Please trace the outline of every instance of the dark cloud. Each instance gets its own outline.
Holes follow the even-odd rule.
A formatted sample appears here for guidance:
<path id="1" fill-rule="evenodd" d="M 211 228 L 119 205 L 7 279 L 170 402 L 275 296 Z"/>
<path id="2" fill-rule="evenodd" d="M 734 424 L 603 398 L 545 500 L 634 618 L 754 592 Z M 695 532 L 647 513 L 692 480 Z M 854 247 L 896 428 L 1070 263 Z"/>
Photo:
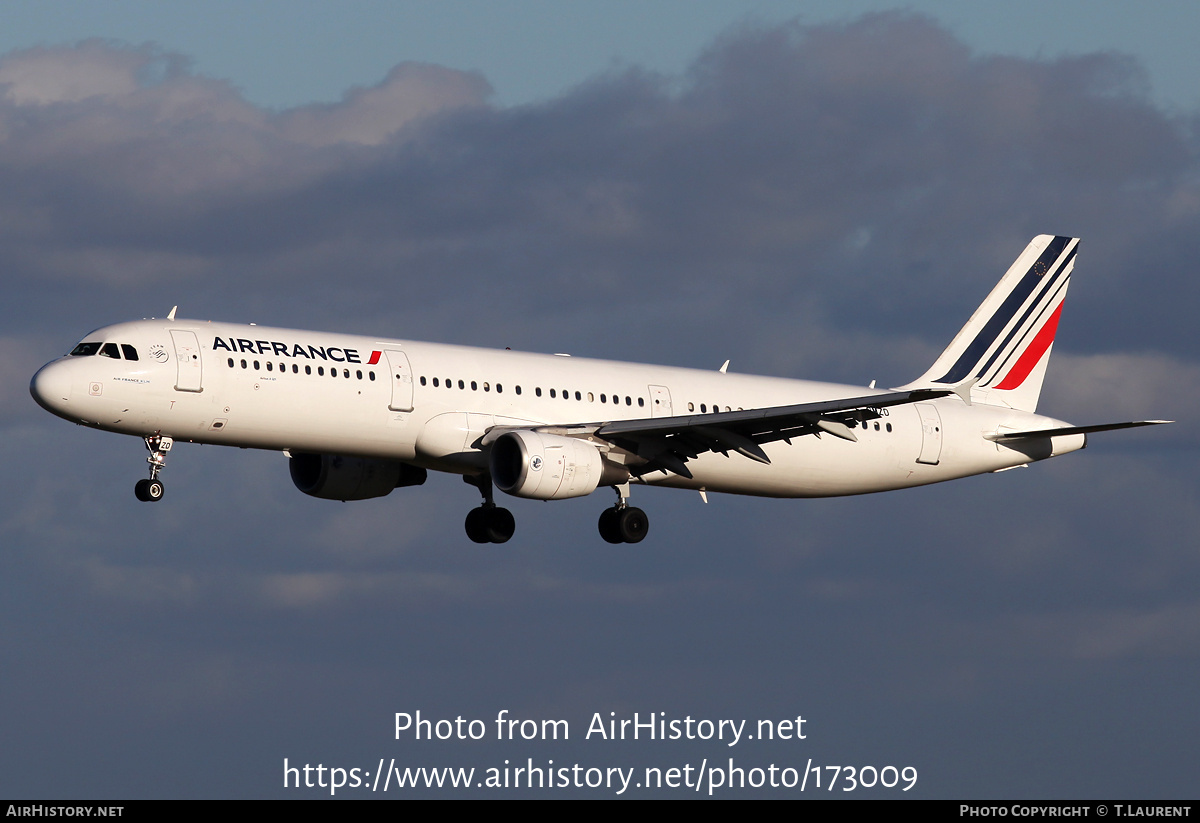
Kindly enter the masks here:
<path id="1" fill-rule="evenodd" d="M 278 791 L 283 757 L 363 766 L 394 755 L 456 762 L 511 756 L 663 763 L 707 750 L 589 746 L 414 750 L 388 739 L 391 712 L 569 717 L 582 730 L 593 711 L 660 711 L 756 718 L 802 712 L 814 717 L 812 743 L 734 753 L 751 760 L 915 763 L 923 796 L 1185 796 L 1191 791 L 1197 637 L 1196 323 L 1197 186 L 1194 124 L 1154 107 L 1137 64 L 1113 53 L 1035 61 L 975 54 L 927 18 L 880 14 L 844 26 L 731 30 L 678 79 L 625 69 L 536 105 L 499 109 L 480 75 L 408 63 L 336 103 L 265 112 L 168 52 L 96 42 L 10 53 L 0 59 L 0 264 L 4 285 L 0 411 L 7 471 L 0 479 L 3 700 L 0 787 L 25 796 L 264 795 Z M 475 492 L 450 476 L 364 504 L 328 504 L 295 493 L 279 455 L 182 446 L 171 456 L 169 500 L 149 511 L 128 493 L 144 459 L 138 442 L 68 426 L 36 410 L 24 389 L 31 372 L 95 326 L 170 309 L 198 316 L 635 359 L 857 382 L 902 383 L 923 371 L 1035 233 L 1078 233 L 1084 240 L 1042 407 L 1079 423 L 1162 415 L 1186 421 L 1171 430 L 1098 436 L 1087 452 L 1034 468 L 907 492 L 846 500 L 768 501 L 640 490 L 654 527 L 637 550 L 601 548 L 593 522 L 607 499 L 512 505 L 519 527 L 514 543 L 481 551 L 460 534 Z"/>

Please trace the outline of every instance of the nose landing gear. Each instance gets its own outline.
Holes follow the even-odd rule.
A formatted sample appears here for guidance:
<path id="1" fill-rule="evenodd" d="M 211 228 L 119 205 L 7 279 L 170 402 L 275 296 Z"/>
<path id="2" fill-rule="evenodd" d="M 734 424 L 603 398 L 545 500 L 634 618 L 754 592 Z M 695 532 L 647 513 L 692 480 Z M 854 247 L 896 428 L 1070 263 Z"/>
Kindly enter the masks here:
<path id="1" fill-rule="evenodd" d="M 476 543 L 505 543 L 515 534 L 515 519 L 509 510 L 495 505 L 493 497 L 493 489 L 490 475 L 485 473 L 477 476 L 464 475 L 464 481 L 479 489 L 484 499 L 482 505 L 470 511 L 465 519 L 465 527 L 468 538 Z"/>
<path id="2" fill-rule="evenodd" d="M 135 487 L 135 495 L 137 499 L 146 502 L 156 502 L 162 499 L 165 490 L 162 481 L 158 480 L 158 475 L 165 466 L 166 456 L 173 446 L 173 438 L 156 435 L 144 438 L 146 445 L 151 454 L 147 459 L 150 466 L 150 478 L 138 481 Z"/>
<path id="3" fill-rule="evenodd" d="M 628 543 L 637 543 L 644 539 L 648 531 L 648 518 L 643 510 L 628 505 L 629 488 L 627 484 L 614 487 L 619 501 L 611 508 L 604 510 L 600 516 L 598 526 L 600 534 L 605 541 L 611 544 Z"/>

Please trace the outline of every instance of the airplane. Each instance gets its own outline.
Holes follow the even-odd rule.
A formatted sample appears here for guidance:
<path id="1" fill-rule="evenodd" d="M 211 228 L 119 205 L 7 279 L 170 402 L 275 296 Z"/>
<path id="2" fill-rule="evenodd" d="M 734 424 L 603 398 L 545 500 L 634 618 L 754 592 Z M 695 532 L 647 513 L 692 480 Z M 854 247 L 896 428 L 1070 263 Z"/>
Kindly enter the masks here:
<path id="1" fill-rule="evenodd" d="M 30 393 L 45 410 L 77 424 L 142 437 L 149 452 L 149 476 L 134 486 L 138 500 L 159 502 L 165 493 L 160 474 L 175 441 L 277 450 L 288 456 L 291 479 L 299 490 L 313 497 L 345 501 L 383 497 L 396 488 L 424 484 L 429 470 L 461 474 L 484 498 L 466 517 L 466 535 L 476 543 L 505 543 L 515 532 L 514 516 L 494 501 L 494 487 L 519 498 L 554 500 L 587 496 L 602 486 L 615 490 L 617 502 L 599 516 L 599 533 L 609 543 L 638 543 L 649 531 L 646 512 L 629 504 L 631 485 L 644 484 L 713 492 L 787 498 L 851 495 L 899 489 L 1014 468 L 1084 448 L 1090 433 L 1171 422 L 1151 419 L 1079 427 L 1035 412 L 1079 243 L 1078 238 L 1042 235 L 1035 237 L 931 367 L 912 383 L 887 391 L 845 385 L 730 373 L 726 365 L 710 371 L 206 321 L 150 319 L 101 327 L 32 376 Z"/>

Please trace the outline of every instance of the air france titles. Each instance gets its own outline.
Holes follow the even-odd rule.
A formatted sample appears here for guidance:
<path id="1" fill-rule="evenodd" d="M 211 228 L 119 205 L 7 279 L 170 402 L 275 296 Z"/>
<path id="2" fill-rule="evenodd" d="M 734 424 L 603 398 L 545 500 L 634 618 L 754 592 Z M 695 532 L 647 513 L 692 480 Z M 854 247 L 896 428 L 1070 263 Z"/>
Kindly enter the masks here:
<path id="1" fill-rule="evenodd" d="M 296 358 L 302 357 L 311 360 L 317 359 L 330 361 L 361 364 L 362 360 L 356 349 L 334 347 L 306 346 L 299 344 L 290 345 L 280 342 L 272 341 L 214 337 L 213 351 L 221 349 L 234 353 L 244 353 Z"/>

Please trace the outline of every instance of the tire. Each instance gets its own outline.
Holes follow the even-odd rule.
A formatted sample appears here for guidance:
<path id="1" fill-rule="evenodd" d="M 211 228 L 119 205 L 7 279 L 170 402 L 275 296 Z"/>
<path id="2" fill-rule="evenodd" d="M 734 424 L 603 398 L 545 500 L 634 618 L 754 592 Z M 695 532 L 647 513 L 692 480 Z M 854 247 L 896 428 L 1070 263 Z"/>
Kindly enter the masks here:
<path id="1" fill-rule="evenodd" d="M 499 544 L 507 542 L 515 532 L 515 518 L 508 509 L 497 507 L 487 512 L 487 531 L 491 542 Z"/>
<path id="2" fill-rule="evenodd" d="M 617 520 L 618 530 L 624 543 L 638 543 L 644 539 L 648 531 L 648 518 L 644 511 L 635 507 L 627 507 L 619 512 Z"/>
<path id="3" fill-rule="evenodd" d="M 135 495 L 138 500 L 144 502 L 149 502 L 151 499 L 148 493 L 147 488 L 150 482 L 148 479 L 142 479 L 135 484 Z"/>
<path id="4" fill-rule="evenodd" d="M 491 538 L 487 522 L 485 509 L 480 507 L 470 510 L 465 521 L 465 527 L 467 535 L 471 541 L 481 544 L 491 542 Z"/>
<path id="5" fill-rule="evenodd" d="M 599 518 L 598 526 L 601 537 L 607 542 L 611 544 L 618 544 L 625 541 L 621 534 L 618 522 L 619 510 L 615 508 L 608 508 L 603 511 Z"/>

